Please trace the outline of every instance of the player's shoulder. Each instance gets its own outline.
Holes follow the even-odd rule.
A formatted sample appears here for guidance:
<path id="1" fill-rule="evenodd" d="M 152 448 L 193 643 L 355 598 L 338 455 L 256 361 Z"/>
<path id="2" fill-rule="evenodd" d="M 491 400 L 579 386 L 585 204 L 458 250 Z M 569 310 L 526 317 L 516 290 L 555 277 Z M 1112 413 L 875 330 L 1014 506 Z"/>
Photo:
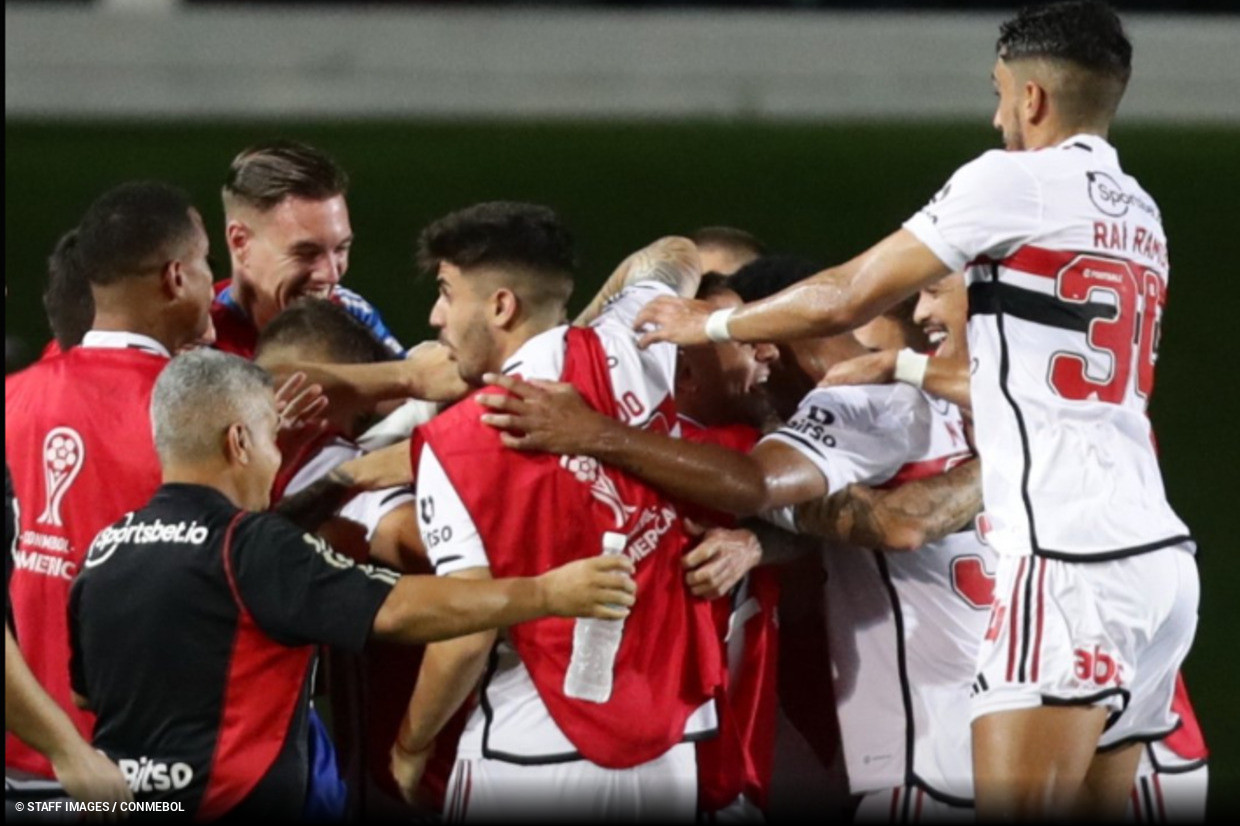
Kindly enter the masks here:
<path id="1" fill-rule="evenodd" d="M 620 328 L 633 337 L 632 326 L 639 312 L 649 303 L 658 297 L 677 297 L 677 292 L 669 285 L 663 282 L 650 279 L 645 279 L 629 284 L 605 303 L 599 315 L 590 325 L 596 329 Z"/>
<path id="2" fill-rule="evenodd" d="M 277 512 L 249 512 L 241 515 L 233 530 L 232 542 L 236 548 L 267 549 L 274 551 L 279 548 L 297 547 L 314 541 L 314 537 L 287 518 Z"/>
<path id="3" fill-rule="evenodd" d="M 834 410 L 840 415 L 874 418 L 894 411 L 898 413 L 924 403 L 924 396 L 916 389 L 901 383 L 883 384 L 828 386 L 817 386 L 804 397 L 798 409 L 798 413 L 815 408 Z"/>
<path id="4" fill-rule="evenodd" d="M 526 379 L 559 380 L 563 373 L 569 326 L 560 325 L 535 335 L 528 340 L 503 364 L 502 373 L 509 375 L 518 375 Z"/>
<path id="5" fill-rule="evenodd" d="M 378 311 L 373 303 L 354 290 L 338 285 L 333 290 L 332 297 L 337 303 L 355 315 L 366 316 L 378 316 Z"/>
<path id="6" fill-rule="evenodd" d="M 1031 185 L 1037 183 L 1036 163 L 1038 153 L 1020 152 L 997 149 L 993 149 L 985 152 L 958 168 L 948 185 L 950 187 L 973 187 L 998 190 L 1015 185 Z"/>

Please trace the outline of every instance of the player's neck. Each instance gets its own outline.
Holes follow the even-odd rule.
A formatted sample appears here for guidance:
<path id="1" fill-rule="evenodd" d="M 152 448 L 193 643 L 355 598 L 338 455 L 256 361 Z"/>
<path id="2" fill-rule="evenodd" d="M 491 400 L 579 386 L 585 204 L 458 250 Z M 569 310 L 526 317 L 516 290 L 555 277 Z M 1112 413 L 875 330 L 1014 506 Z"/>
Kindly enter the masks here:
<path id="1" fill-rule="evenodd" d="M 498 364 L 502 366 L 510 359 L 531 339 L 558 326 L 563 322 L 539 319 L 529 318 L 524 320 L 510 331 L 503 332 L 500 342 Z"/>
<path id="2" fill-rule="evenodd" d="M 1048 122 L 1038 127 L 1030 127 L 1026 133 L 1026 149 L 1033 150 L 1049 148 L 1063 143 L 1074 136 L 1083 135 L 1093 135 L 1107 140 L 1108 130 L 1105 126 L 1085 126 L 1077 124 L 1062 124 L 1054 122 Z"/>
<path id="3" fill-rule="evenodd" d="M 252 279 L 246 271 L 234 264 L 233 272 L 229 289 L 233 299 L 258 330 L 262 330 L 275 314 L 265 309 Z"/>
<path id="4" fill-rule="evenodd" d="M 237 508 L 247 509 L 246 498 L 233 476 L 214 463 L 186 463 L 174 462 L 164 464 L 162 470 L 162 480 L 164 484 L 189 484 L 211 488 L 222 494 Z"/>
<path id="5" fill-rule="evenodd" d="M 95 288 L 93 292 L 96 304 L 95 315 L 91 330 L 103 332 L 122 332 L 143 335 L 160 343 L 171 353 L 176 353 L 180 347 L 192 340 L 192 336 L 181 335 L 159 304 L 148 296 L 132 295 L 128 290 L 122 290 L 120 295 L 114 295 Z"/>

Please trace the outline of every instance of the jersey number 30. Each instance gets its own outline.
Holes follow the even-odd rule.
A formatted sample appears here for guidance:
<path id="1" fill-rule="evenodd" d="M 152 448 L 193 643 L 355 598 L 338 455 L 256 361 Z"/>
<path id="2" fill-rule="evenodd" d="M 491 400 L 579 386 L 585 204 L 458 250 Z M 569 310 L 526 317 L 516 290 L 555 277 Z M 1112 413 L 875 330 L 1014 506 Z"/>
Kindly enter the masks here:
<path id="1" fill-rule="evenodd" d="M 1135 349 L 1136 393 L 1147 400 L 1153 388 L 1157 341 L 1165 293 L 1164 281 L 1154 270 L 1141 269 L 1124 260 L 1083 255 L 1059 272 L 1057 278 L 1057 296 L 1068 303 L 1085 303 L 1096 290 L 1114 295 L 1117 312 L 1110 318 L 1097 318 L 1090 322 L 1087 338 L 1090 347 L 1111 356 L 1110 374 L 1102 380 L 1091 378 L 1087 373 L 1087 360 L 1083 355 L 1059 352 L 1051 358 L 1049 382 L 1062 397 L 1074 400 L 1096 399 L 1110 403 L 1122 403 L 1134 366 Z"/>

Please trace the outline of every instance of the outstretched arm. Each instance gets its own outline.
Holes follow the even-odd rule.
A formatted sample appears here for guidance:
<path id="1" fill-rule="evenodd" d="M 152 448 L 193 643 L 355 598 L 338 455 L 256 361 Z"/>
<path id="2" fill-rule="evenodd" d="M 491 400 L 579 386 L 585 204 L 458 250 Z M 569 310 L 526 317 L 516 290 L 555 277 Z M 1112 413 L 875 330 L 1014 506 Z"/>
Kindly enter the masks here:
<path id="1" fill-rule="evenodd" d="M 902 228 L 850 261 L 812 276 L 766 299 L 739 307 L 731 314 L 726 325 L 727 334 L 732 340 L 752 342 L 780 342 L 803 338 L 834 335 L 860 326 L 896 303 L 950 272 L 949 268 L 909 231 Z M 640 331 L 648 324 L 654 328 L 641 337 L 642 347 L 664 340 L 684 346 L 704 344 L 710 341 L 705 325 L 713 309 L 704 302 L 660 297 L 651 302 L 638 315 L 633 327 Z"/>
<path id="2" fill-rule="evenodd" d="M 467 393 L 468 389 L 449 358 L 447 349 L 437 342 L 429 341 L 412 348 L 406 359 L 362 364 L 343 364 L 296 361 L 274 361 L 262 365 L 280 381 L 297 373 L 303 373 L 307 382 L 320 387 L 330 401 L 351 406 L 372 405 L 379 402 L 412 398 L 435 402 L 455 401 Z"/>
<path id="3" fill-rule="evenodd" d="M 623 619 L 635 601 L 632 561 L 622 555 L 592 557 L 571 562 L 539 576 L 468 582 L 456 579 L 427 576 L 401 576 L 381 605 L 373 622 L 373 633 L 380 638 L 411 644 L 447 639 L 511 625 L 547 616 L 584 617 Z"/>
<path id="4" fill-rule="evenodd" d="M 413 480 L 410 440 L 407 439 L 343 463 L 296 493 L 285 497 L 272 509 L 296 524 L 305 531 L 314 532 L 356 494 L 365 490 L 373 490 L 410 484 Z"/>
<path id="5" fill-rule="evenodd" d="M 920 386 L 929 394 L 946 400 L 956 405 L 966 412 L 971 410 L 969 364 L 967 360 L 940 356 L 930 356 L 927 362 L 925 374 Z M 829 369 L 820 386 L 887 384 L 895 381 L 896 363 L 899 351 L 887 350 L 865 355 L 836 364 Z"/>
<path id="6" fill-rule="evenodd" d="M 965 527 L 982 509 L 982 498 L 979 461 L 974 458 L 941 475 L 908 483 L 890 491 L 880 491 L 859 485 L 852 485 L 827 497 L 796 507 L 796 523 L 799 531 L 861 547 L 900 551 L 913 551 Z"/>
<path id="7" fill-rule="evenodd" d="M 510 376 L 488 375 L 483 380 L 509 391 L 509 395 L 480 394 L 474 399 L 494 412 L 483 415 L 483 422 L 502 431 L 500 440 L 508 447 L 525 451 L 540 451 L 566 455 L 587 455 L 644 480 L 674 498 L 742 516 L 824 495 L 827 489 L 820 473 L 798 453 L 780 444 L 764 445 L 750 455 L 707 443 L 695 443 L 627 425 L 591 409 L 570 385 L 553 382 L 520 380 Z"/>
<path id="8" fill-rule="evenodd" d="M 654 281 L 670 285 L 681 297 L 688 298 L 696 294 L 701 275 L 701 266 L 696 247 L 692 241 L 686 238 L 670 236 L 662 238 L 630 255 L 618 266 L 589 304 L 575 320 L 574 325 L 581 326 L 588 324 L 598 316 L 607 302 L 625 288 L 642 281 Z"/>
<path id="9" fill-rule="evenodd" d="M 426 648 L 418 678 L 390 752 L 390 768 L 404 799 L 411 804 L 416 804 L 417 791 L 428 760 L 433 754 L 437 735 L 469 695 L 481 677 L 497 633 L 491 630 L 432 644 Z M 452 574 L 452 578 L 477 582 L 490 581 L 489 568 L 471 568 Z"/>
<path id="10" fill-rule="evenodd" d="M 66 714 L 42 688 L 27 665 L 12 634 L 6 625 L 5 692 L 6 728 L 50 760 L 56 777 L 70 795 L 78 800 L 94 802 L 127 802 L 134 798 L 119 768 L 84 740 Z"/>

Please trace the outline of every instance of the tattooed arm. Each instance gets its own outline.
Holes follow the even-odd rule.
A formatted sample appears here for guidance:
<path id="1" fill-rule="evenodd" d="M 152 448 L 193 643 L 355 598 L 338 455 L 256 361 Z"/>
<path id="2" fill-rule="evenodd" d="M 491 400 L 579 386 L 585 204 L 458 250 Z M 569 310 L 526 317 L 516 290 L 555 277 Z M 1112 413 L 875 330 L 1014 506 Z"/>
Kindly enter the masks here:
<path id="1" fill-rule="evenodd" d="M 343 463 L 299 492 L 283 499 L 273 510 L 291 520 L 304 530 L 313 532 L 354 496 L 361 491 L 408 485 L 414 480 L 410 441 L 404 440 Z"/>
<path id="2" fill-rule="evenodd" d="M 970 460 L 941 475 L 909 483 L 891 491 L 879 491 L 859 485 L 852 485 L 832 495 L 796 507 L 796 521 L 799 531 L 863 547 L 899 551 L 912 551 L 963 528 L 981 511 L 982 501 L 979 461 Z"/>
<path id="3" fill-rule="evenodd" d="M 336 468 L 298 492 L 284 498 L 273 509 L 306 531 L 313 532 L 334 515 L 359 491 L 352 476 L 340 468 Z"/>
<path id="4" fill-rule="evenodd" d="M 623 289 L 642 281 L 655 281 L 668 284 L 682 297 L 692 297 L 696 293 L 701 274 L 701 268 L 696 246 L 687 238 L 669 236 L 658 240 L 627 257 L 614 271 L 587 307 L 573 322 L 578 326 L 586 325 L 596 318 L 606 303 Z"/>

